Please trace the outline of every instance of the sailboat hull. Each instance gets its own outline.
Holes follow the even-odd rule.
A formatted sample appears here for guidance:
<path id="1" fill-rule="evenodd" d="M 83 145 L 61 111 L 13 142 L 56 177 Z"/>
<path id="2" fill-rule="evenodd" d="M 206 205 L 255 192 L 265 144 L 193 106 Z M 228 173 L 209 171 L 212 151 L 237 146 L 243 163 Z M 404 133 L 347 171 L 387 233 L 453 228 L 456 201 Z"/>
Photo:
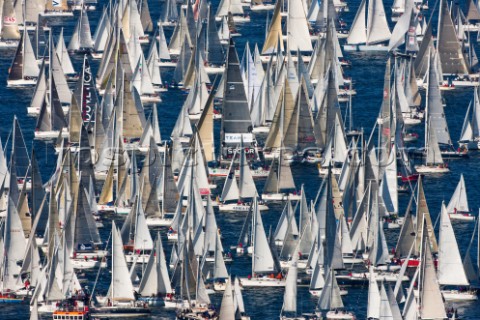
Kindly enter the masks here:
<path id="1" fill-rule="evenodd" d="M 366 273 L 353 273 L 346 275 L 340 275 L 336 276 L 337 280 L 340 282 L 354 282 L 365 281 L 365 280 L 370 278 L 370 273 L 368 272 L 364 272 Z M 392 272 L 375 272 L 375 277 L 378 281 L 395 282 L 399 279 L 399 274 Z M 408 276 L 403 276 L 401 280 L 403 281 L 407 281 L 409 280 Z"/>
<path id="2" fill-rule="evenodd" d="M 276 7 L 275 6 L 274 4 L 259 4 L 257 5 L 251 5 L 250 10 L 253 11 L 267 11 L 272 10 Z"/>
<path id="3" fill-rule="evenodd" d="M 100 263 L 102 262 L 98 260 L 88 259 L 89 260 L 81 259 L 71 259 L 72 265 L 74 269 L 79 270 L 86 270 L 101 267 L 99 266 L 106 267 L 106 263 Z"/>
<path id="4" fill-rule="evenodd" d="M 103 55 L 103 52 L 92 52 L 91 55 L 93 59 L 102 59 Z"/>
<path id="5" fill-rule="evenodd" d="M 224 72 L 225 70 L 225 66 L 205 66 L 205 71 L 209 74 L 219 74 Z"/>
<path id="6" fill-rule="evenodd" d="M 419 165 L 421 166 L 415 166 L 415 168 L 418 173 L 427 174 L 438 174 L 447 173 L 450 171 L 449 168 L 445 167 L 431 166 L 423 165 Z"/>
<path id="7" fill-rule="evenodd" d="M 167 227 L 171 225 L 173 221 L 173 218 L 169 218 L 151 217 L 147 217 L 146 220 L 146 222 L 149 227 Z"/>
<path id="8" fill-rule="evenodd" d="M 469 213 L 450 213 L 449 216 L 451 220 L 468 221 L 473 221 L 475 220 L 475 216 Z"/>
<path id="9" fill-rule="evenodd" d="M 58 17 L 73 17 L 73 11 L 48 11 L 46 12 L 40 14 L 40 15 L 45 18 Z"/>
<path id="10" fill-rule="evenodd" d="M 15 48 L 18 46 L 19 41 L 17 40 L 0 40 L 0 49 L 4 49 Z"/>
<path id="11" fill-rule="evenodd" d="M 233 21 L 237 23 L 245 23 L 250 22 L 250 16 L 240 16 L 234 15 L 233 17 Z M 217 22 L 222 21 L 223 17 L 216 17 L 215 19 Z"/>
<path id="12" fill-rule="evenodd" d="M 7 80 L 7 87 L 26 87 L 35 86 L 37 82 L 37 79 L 21 79 L 19 80 Z"/>
<path id="13" fill-rule="evenodd" d="M 442 290 L 442 295 L 446 301 L 473 301 L 478 300 L 477 296 L 475 291 L 469 291 L 449 290 Z"/>
<path id="14" fill-rule="evenodd" d="M 58 138 L 60 131 L 54 130 L 56 131 L 42 131 L 44 132 L 36 131 L 34 134 L 35 139 L 38 140 L 50 140 Z M 69 134 L 68 130 L 64 130 L 62 131 L 62 135 L 65 139 L 66 136 L 67 138 Z"/>
<path id="15" fill-rule="evenodd" d="M 27 115 L 31 116 L 35 116 L 35 117 L 39 115 L 40 113 L 40 108 L 38 107 L 27 107 Z M 69 108 L 68 106 L 63 106 L 62 109 L 64 113 L 64 114 L 68 114 Z"/>
<path id="16" fill-rule="evenodd" d="M 240 278 L 240 282 L 243 287 L 285 287 L 286 283 L 285 279 L 267 278 L 268 277 L 256 278 L 251 277 L 253 278 Z"/>
<path id="17" fill-rule="evenodd" d="M 359 44 L 354 45 L 346 44 L 344 45 L 344 49 L 345 51 L 354 52 L 387 52 L 388 50 L 388 46 L 382 44 L 374 45 L 369 45 L 363 44 L 357 45 Z"/>
<path id="18" fill-rule="evenodd" d="M 123 317 L 142 317 L 150 315 L 150 309 L 139 307 L 101 307 L 103 308 L 94 309 L 92 312 L 92 316 L 98 318 L 107 318 L 116 317 L 114 318 Z"/>
<path id="19" fill-rule="evenodd" d="M 325 316 L 327 320 L 353 320 L 355 319 L 355 315 L 353 313 L 345 311 L 329 311 Z"/>
<path id="20" fill-rule="evenodd" d="M 229 204 L 219 204 L 218 207 L 220 212 L 249 212 L 250 208 L 250 204 L 248 203 L 236 204 L 238 203 L 233 203 Z M 260 211 L 264 211 L 269 209 L 267 205 L 263 204 L 258 204 L 258 207 Z"/>
<path id="21" fill-rule="evenodd" d="M 296 194 L 290 193 L 291 194 L 279 193 L 270 193 L 266 194 L 262 194 L 262 200 L 267 201 L 284 201 L 289 200 L 296 201 L 301 200 L 301 196 L 300 194 Z"/>

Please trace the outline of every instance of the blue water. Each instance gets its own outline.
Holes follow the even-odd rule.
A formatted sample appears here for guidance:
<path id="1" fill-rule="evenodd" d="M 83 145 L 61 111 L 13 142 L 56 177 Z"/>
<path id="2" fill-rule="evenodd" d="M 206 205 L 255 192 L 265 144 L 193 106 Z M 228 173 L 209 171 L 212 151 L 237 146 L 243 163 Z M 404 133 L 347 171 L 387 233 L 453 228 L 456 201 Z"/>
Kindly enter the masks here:
<path id="1" fill-rule="evenodd" d="M 345 56 L 352 61 L 352 67 L 345 70 L 347 75 L 352 77 L 357 94 L 353 99 L 353 111 L 355 127 L 364 128 L 367 133 L 371 130 L 381 105 L 384 69 L 387 55 L 377 55 L 356 53 Z M 465 177 L 471 207 L 476 213 L 480 205 L 480 154 L 472 152 L 469 159 L 450 161 L 451 173 L 437 177 L 429 177 L 424 180 L 427 201 L 434 219 L 438 214 L 442 201 L 448 201 L 462 172 Z M 15 50 L 3 51 L 0 57 L 0 82 L 2 86 L 0 90 L 0 135 L 4 145 L 8 138 L 14 114 L 19 118 L 28 147 L 32 145 L 35 118 L 26 117 L 26 108 L 30 101 L 33 89 L 6 89 L 7 72 Z M 243 291 L 247 313 L 254 319 L 278 319 L 282 303 L 283 289 L 260 289 L 247 289 Z M 473 89 L 459 89 L 444 93 L 447 105 L 445 110 L 453 142 L 458 140 L 465 112 L 472 95 Z M 163 102 L 158 105 L 158 111 L 162 136 L 168 138 L 176 120 L 177 115 L 186 96 L 181 91 L 172 90 L 162 95 Z M 235 39 L 240 58 L 246 41 L 250 41 L 251 48 L 257 42 L 261 47 L 264 37 L 266 13 L 251 13 L 251 23 L 237 26 L 242 36 Z M 244 219 L 242 214 L 218 214 L 217 219 L 224 237 L 224 247 L 228 248 L 236 244 Z M 304 184 L 308 200 L 313 198 L 321 182 L 315 167 L 311 165 L 297 164 L 292 167 L 297 186 Z M 368 282 L 362 285 L 348 288 L 349 294 L 343 298 L 346 309 L 356 312 L 358 319 L 366 317 Z M 44 180 L 54 171 L 56 160 L 52 145 L 35 141 L 34 144 Z M 28 305 L 12 306 L 1 305 L 0 310 L 0 319 L 28 319 Z M 473 224 L 455 222 L 454 227 L 463 256 L 470 240 Z M 298 287 L 298 312 L 313 312 L 316 300 L 310 296 L 306 287 Z M 227 266 L 232 275 L 245 276 L 249 274 L 251 269 L 251 259 L 245 256 L 236 258 L 233 264 Z M 480 319 L 480 307 L 478 303 L 455 304 L 463 319 Z M 282 209 L 282 205 L 272 205 L 270 210 L 262 215 L 266 229 L 275 228 Z M 150 319 L 174 319 L 174 312 L 160 309 L 153 309 Z M 105 293 L 109 285 L 110 279 L 108 272 L 103 271 L 97 289 L 100 294 Z M 106 240 L 111 229 L 111 218 L 117 220 L 117 225 L 121 225 L 121 217 L 109 217 L 104 220 L 105 228 L 101 230 L 102 239 Z M 350 12 L 341 15 L 350 25 L 360 1 L 355 0 L 349 1 Z M 92 29 L 96 29 L 103 0 L 96 11 L 89 13 Z M 67 42 L 72 32 L 75 21 L 71 19 L 63 20 Z M 159 15 L 159 1 L 149 1 L 152 18 L 157 19 Z M 385 230 L 390 246 L 395 244 L 398 231 Z M 91 272 L 86 274 L 90 282 L 88 286 L 92 288 L 96 272 Z M 81 57 L 76 55 L 73 59 L 78 71 L 80 69 Z M 409 197 L 401 194 L 400 201 L 403 210 Z M 164 243 L 168 258 L 171 249 L 166 240 L 164 231 Z M 221 294 L 211 296 L 213 301 L 218 307 Z M 170 79 L 173 71 L 162 73 L 165 81 Z M 392 1 L 386 0 L 385 5 L 388 17 Z M 423 125 L 414 129 L 423 138 Z M 263 181 L 258 181 L 259 191 L 263 186 Z M 98 61 L 93 61 L 94 70 L 98 67 Z M 213 1 L 215 9 L 218 1 Z M 221 192 L 221 184 L 216 192 Z M 53 33 L 58 34 L 58 27 Z M 476 243 L 473 248 L 476 253 Z"/>

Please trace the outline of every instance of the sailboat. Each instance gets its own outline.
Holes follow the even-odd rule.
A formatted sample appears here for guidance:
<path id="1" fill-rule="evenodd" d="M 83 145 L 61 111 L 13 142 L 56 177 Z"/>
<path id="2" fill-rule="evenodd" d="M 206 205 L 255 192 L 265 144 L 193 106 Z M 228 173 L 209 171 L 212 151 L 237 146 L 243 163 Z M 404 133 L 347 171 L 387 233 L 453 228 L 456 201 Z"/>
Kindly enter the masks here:
<path id="1" fill-rule="evenodd" d="M 48 90 L 43 99 L 43 101 L 37 121 L 35 129 L 35 139 L 44 140 L 56 139 L 61 132 L 64 137 L 68 137 L 69 131 L 69 127 L 67 123 L 65 115 L 63 111 L 55 80 L 51 70 L 50 70 Z M 54 53 L 53 47 L 50 51 L 52 57 Z M 50 69 L 52 69 L 52 63 L 50 63 Z"/>
<path id="2" fill-rule="evenodd" d="M 318 300 L 317 307 L 317 314 L 324 310 L 325 314 L 325 319 L 330 320 L 334 320 L 338 319 L 345 320 L 354 320 L 355 318 L 354 313 L 344 310 L 344 305 L 341 296 L 341 292 L 337 282 L 334 269 L 331 267 L 325 271 L 326 277 L 325 284 L 323 289 Z"/>
<path id="3" fill-rule="evenodd" d="M 138 292 L 141 296 L 138 300 L 147 302 L 149 305 L 170 307 L 171 305 L 176 306 L 176 303 L 171 285 L 161 238 L 159 232 L 157 232 L 154 249 L 150 255 L 139 286 Z"/>
<path id="4" fill-rule="evenodd" d="M 258 196 L 257 190 L 247 161 L 244 149 L 242 145 L 240 153 L 240 171 L 238 183 L 235 174 L 235 167 L 236 151 L 232 159 L 228 175 L 226 179 L 220 200 L 221 202 L 218 207 L 220 211 L 233 212 L 249 212 L 251 202 L 245 202 L 244 199 L 252 199 Z M 268 206 L 262 203 L 258 203 L 258 208 L 260 211 L 264 210 L 268 210 Z M 234 203 L 227 203 L 232 200 L 237 201 Z"/>
<path id="5" fill-rule="evenodd" d="M 179 16 L 177 6 L 177 1 L 175 0 L 165 0 L 163 4 L 162 13 L 159 19 L 158 24 L 159 27 L 174 27 L 178 24 Z"/>
<path id="6" fill-rule="evenodd" d="M 94 49 L 94 43 L 92 39 L 91 32 L 90 24 L 86 10 L 82 10 L 78 19 L 77 23 L 75 27 L 74 32 L 68 46 L 68 51 L 74 53 L 84 54 L 89 53 Z"/>
<path id="7" fill-rule="evenodd" d="M 474 90 L 474 99 L 470 104 L 467 110 L 462 128 L 461 135 L 459 142 L 460 148 L 466 148 L 469 150 L 476 150 L 480 149 L 480 103 L 479 90 L 477 86 Z"/>
<path id="8" fill-rule="evenodd" d="M 466 187 L 463 175 L 462 173 L 454 193 L 451 198 L 448 204 L 446 209 L 449 216 L 451 220 L 474 221 L 475 217 L 471 212 L 470 208 L 469 208 L 467 196 Z"/>
<path id="9" fill-rule="evenodd" d="M 466 301 L 477 300 L 477 296 L 475 291 L 462 291 L 457 289 L 460 287 L 468 287 L 469 283 L 463 264 L 455 235 L 447 209 L 444 203 L 442 203 L 441 211 L 438 250 L 438 270 L 437 268 L 438 281 L 442 288 L 442 294 L 445 300 L 461 300 Z M 447 289 L 452 287 L 456 287 L 453 289 Z"/>
<path id="10" fill-rule="evenodd" d="M 18 23 L 20 19 L 16 17 L 13 0 L 4 0 L 3 4 L 1 21 L 2 21 L 1 27 L 0 40 L 0 49 L 5 48 L 13 48 L 17 47 L 21 38 L 20 32 L 19 28 Z M 24 26 L 24 32 L 26 32 L 26 28 Z"/>
<path id="11" fill-rule="evenodd" d="M 438 83 L 437 72 L 433 66 L 433 54 L 430 52 L 429 63 L 428 77 L 427 81 L 428 85 L 426 96 L 427 94 L 427 105 L 426 107 L 427 117 L 425 121 L 425 149 L 426 151 L 425 164 L 416 166 L 415 167 L 418 173 L 445 173 L 450 171 L 448 167 L 444 163 L 439 144 L 439 138 L 446 142 L 450 141 L 448 130 L 446 124 L 445 117 L 439 117 L 436 111 L 436 117 L 430 116 L 431 112 L 430 109 L 437 111 L 440 109 L 440 113 L 443 114 L 443 107 Z M 440 138 L 437 134 L 441 134 Z"/>
<path id="12" fill-rule="evenodd" d="M 262 199 L 265 201 L 283 201 L 288 199 L 291 200 L 300 200 L 301 196 L 300 192 L 297 192 L 289 162 L 285 158 L 283 148 L 281 148 L 280 151 L 279 156 L 273 160 L 269 174 L 266 181 L 262 195 Z"/>
<path id="13" fill-rule="evenodd" d="M 275 6 L 275 4 L 261 0 L 252 0 L 250 3 L 250 10 L 253 11 L 267 11 L 274 10 Z"/>
<path id="14" fill-rule="evenodd" d="M 289 263 L 288 274 L 287 272 L 285 291 L 284 293 L 283 304 L 280 316 L 280 320 L 302 320 L 307 319 L 302 316 L 298 316 L 297 309 L 297 281 L 298 275 L 297 262 L 298 256 L 294 255 L 292 259 Z"/>
<path id="15" fill-rule="evenodd" d="M 220 21 L 226 16 L 232 16 L 235 23 L 241 23 L 250 22 L 250 15 L 245 14 L 241 0 L 221 0 L 216 13 L 216 21 Z"/>
<path id="16" fill-rule="evenodd" d="M 252 274 L 247 277 L 240 278 L 240 282 L 243 287 L 284 287 L 287 283 L 279 271 L 278 264 L 276 261 L 266 234 L 258 205 L 257 199 L 255 198 L 251 208 L 252 212 L 252 244 L 253 248 L 252 257 Z"/>
<path id="17" fill-rule="evenodd" d="M 95 317 L 139 317 L 147 315 L 150 313 L 150 309 L 146 307 L 143 303 L 138 304 L 134 296 L 134 292 L 125 257 L 123 250 L 123 246 L 122 239 L 114 221 L 112 221 L 112 259 L 111 276 L 112 278 L 108 294 L 103 304 L 99 307 L 93 308 L 92 313 Z"/>
<path id="18" fill-rule="evenodd" d="M 45 6 L 45 11 L 40 15 L 43 17 L 73 17 L 73 12 L 69 4 L 68 5 L 68 0 L 47 0 Z"/>
<path id="19" fill-rule="evenodd" d="M 124 247 L 126 254 L 125 256 L 127 263 L 147 263 L 149 255 L 153 248 L 154 244 L 149 232 L 148 226 L 146 222 L 145 214 L 141 202 L 141 198 L 136 197 L 132 209 L 128 215 L 126 220 L 122 227 L 121 232 L 122 239 L 125 244 Z"/>
<path id="20" fill-rule="evenodd" d="M 18 44 L 14 59 L 13 59 L 11 67 L 9 68 L 9 72 L 7 80 L 7 87 L 19 87 L 30 86 L 35 85 L 39 76 L 40 71 L 38 66 L 30 39 L 26 30 L 22 35 Z"/>
<path id="21" fill-rule="evenodd" d="M 362 0 L 347 38 L 344 47 L 344 51 L 388 51 L 388 42 L 391 36 L 391 33 L 387 21 L 383 1 L 381 0 Z"/>

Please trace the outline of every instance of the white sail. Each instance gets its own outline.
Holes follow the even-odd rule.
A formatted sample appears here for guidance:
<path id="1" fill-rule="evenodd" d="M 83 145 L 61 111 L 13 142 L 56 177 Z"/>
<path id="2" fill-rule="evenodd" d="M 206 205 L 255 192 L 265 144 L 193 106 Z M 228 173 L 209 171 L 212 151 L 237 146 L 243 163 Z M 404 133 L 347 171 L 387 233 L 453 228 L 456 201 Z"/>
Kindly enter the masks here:
<path id="1" fill-rule="evenodd" d="M 343 308 L 343 302 L 341 296 L 339 287 L 333 269 L 329 269 L 331 270 L 326 271 L 327 278 L 325 282 L 325 285 L 320 295 L 317 306 L 321 310 L 331 310 L 339 308 Z"/>
<path id="2" fill-rule="evenodd" d="M 235 314 L 234 299 L 232 287 L 231 279 L 227 279 L 226 286 L 224 294 L 222 300 L 218 319 L 221 320 L 230 320 L 235 319 Z"/>
<path id="3" fill-rule="evenodd" d="M 4 227 L 3 244 L 4 256 L 2 256 L 2 289 L 8 289 L 13 291 L 22 287 L 17 282 L 16 276 L 17 277 L 21 268 L 18 262 L 22 261 L 26 248 L 26 242 L 21 220 L 13 200 L 9 197 L 6 217 Z"/>
<path id="4" fill-rule="evenodd" d="M 112 279 L 109 291 L 111 300 L 112 299 L 113 302 L 118 301 L 134 301 L 135 299 L 133 294 L 134 290 L 129 274 L 129 270 L 126 262 L 123 249 L 123 245 L 121 237 L 114 221 L 112 221 Z"/>
<path id="5" fill-rule="evenodd" d="M 239 190 L 239 194 L 241 198 L 253 198 L 258 195 L 251 171 L 246 158 L 245 149 L 242 147 L 240 155 Z"/>
<path id="6" fill-rule="evenodd" d="M 75 74 L 75 71 L 72 62 L 68 53 L 63 34 L 63 28 L 62 28 L 58 39 L 56 49 L 56 53 L 58 56 L 64 73 L 67 74 Z"/>
<path id="7" fill-rule="evenodd" d="M 395 146 L 392 146 L 386 168 L 383 175 L 382 181 L 380 187 L 380 194 L 384 201 L 385 206 L 388 213 L 393 214 L 398 214 L 398 198 L 397 167 L 396 150 Z"/>
<path id="8" fill-rule="evenodd" d="M 439 235 L 438 268 L 438 281 L 440 285 L 451 285 L 468 286 L 469 284 L 464 268 L 453 228 L 451 223 L 450 218 L 444 203 L 442 203 Z"/>
<path id="9" fill-rule="evenodd" d="M 245 310 L 243 298 L 240 285 L 239 278 L 235 278 L 234 287 L 234 298 L 235 310 L 239 310 L 237 311 L 241 314 L 245 314 Z"/>
<path id="10" fill-rule="evenodd" d="M 283 305 L 282 310 L 284 312 L 291 312 L 296 314 L 297 310 L 297 284 L 298 272 L 297 265 L 298 255 L 294 255 L 292 260 L 289 263 L 288 273 L 286 279 L 286 283 L 283 301 Z"/>
<path id="11" fill-rule="evenodd" d="M 265 231 L 259 208 L 258 207 L 258 203 L 255 197 L 252 209 L 253 223 L 253 243 L 252 266 L 252 272 L 255 274 L 260 273 L 273 272 L 275 269 L 275 264 L 274 260 Z"/>
<path id="12" fill-rule="evenodd" d="M 369 280 L 368 299 L 368 303 L 367 318 L 372 319 L 380 319 L 380 314 L 381 298 L 375 273 L 371 265 L 369 271 L 370 275 Z"/>
<path id="13" fill-rule="evenodd" d="M 367 44 L 374 44 L 386 41 L 390 39 L 391 35 L 388 25 L 384 8 L 383 1 L 381 0 L 369 0 L 368 10 L 367 25 Z"/>
<path id="14" fill-rule="evenodd" d="M 446 209 L 447 209 L 447 213 L 450 214 L 460 212 L 469 212 L 470 210 L 468 204 L 468 202 L 466 188 L 464 178 L 462 173 L 460 179 L 460 180 L 456 188 L 454 193 L 451 198 Z"/>
<path id="15" fill-rule="evenodd" d="M 301 0 L 289 0 L 288 7 L 288 17 L 287 24 L 288 28 L 287 35 L 288 46 L 289 50 L 294 52 L 299 51 L 312 51 L 313 49 L 307 20 L 305 15 L 305 11 Z"/>
<path id="16" fill-rule="evenodd" d="M 237 182 L 235 175 L 235 155 L 232 159 L 230 166 L 229 173 L 225 181 L 225 182 L 221 197 L 221 201 L 238 200 L 239 196 L 239 190 Z"/>
<path id="17" fill-rule="evenodd" d="M 347 38 L 347 44 L 359 44 L 367 42 L 367 34 L 366 9 L 367 5 L 366 0 L 362 0 L 362 1 L 356 15 Z"/>
<path id="18" fill-rule="evenodd" d="M 38 77 L 39 73 L 39 68 L 36 60 L 35 53 L 32 46 L 30 39 L 30 38 L 27 33 L 27 36 L 24 36 L 24 46 L 23 69 L 23 76 L 26 77 L 31 77 L 35 78 Z"/>
<path id="19" fill-rule="evenodd" d="M 136 212 L 137 216 L 136 217 L 135 229 L 134 242 L 134 249 L 140 251 L 149 250 L 153 250 L 153 241 L 150 234 L 146 220 L 144 211 L 140 201 L 141 200 L 137 201 L 138 205 Z"/>
<path id="20" fill-rule="evenodd" d="M 434 261 L 431 250 L 430 241 L 425 220 L 419 221 L 422 225 L 421 229 L 422 231 L 422 241 L 421 248 L 422 254 L 419 277 L 419 295 L 420 307 L 419 305 L 420 317 L 423 319 L 446 319 L 445 307 L 437 278 L 437 275 L 435 270 Z"/>
<path id="21" fill-rule="evenodd" d="M 397 319 L 401 319 L 401 314 L 399 318 L 394 318 L 392 311 L 390 302 L 385 289 L 384 283 L 382 282 L 380 286 L 380 302 L 379 319 L 385 320 L 389 319 L 393 320 Z"/>

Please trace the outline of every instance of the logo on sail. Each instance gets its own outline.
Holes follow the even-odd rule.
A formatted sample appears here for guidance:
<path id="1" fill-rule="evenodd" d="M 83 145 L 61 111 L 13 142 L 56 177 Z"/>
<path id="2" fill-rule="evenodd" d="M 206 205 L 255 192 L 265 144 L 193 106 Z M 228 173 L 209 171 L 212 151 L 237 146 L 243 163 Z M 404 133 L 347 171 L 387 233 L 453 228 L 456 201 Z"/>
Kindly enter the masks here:
<path id="1" fill-rule="evenodd" d="M 61 6 L 61 2 L 58 0 L 52 0 L 52 6 L 55 7 L 59 7 Z"/>

